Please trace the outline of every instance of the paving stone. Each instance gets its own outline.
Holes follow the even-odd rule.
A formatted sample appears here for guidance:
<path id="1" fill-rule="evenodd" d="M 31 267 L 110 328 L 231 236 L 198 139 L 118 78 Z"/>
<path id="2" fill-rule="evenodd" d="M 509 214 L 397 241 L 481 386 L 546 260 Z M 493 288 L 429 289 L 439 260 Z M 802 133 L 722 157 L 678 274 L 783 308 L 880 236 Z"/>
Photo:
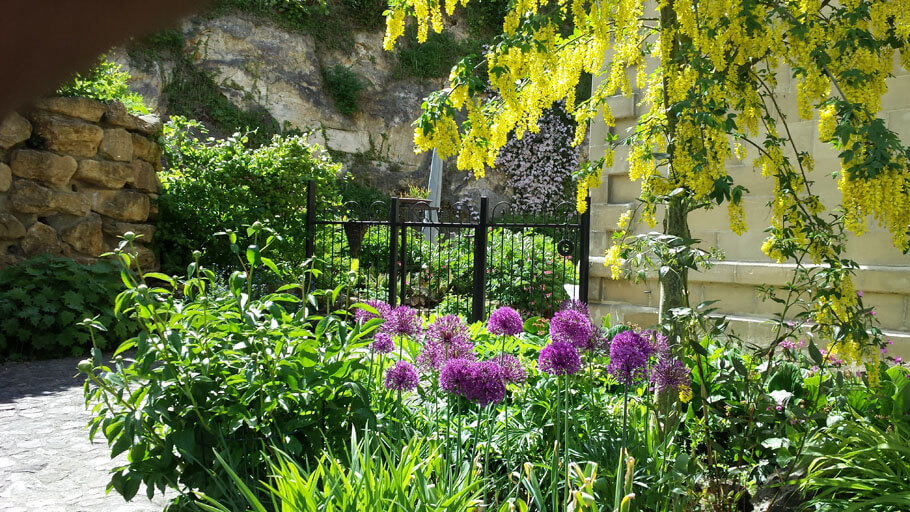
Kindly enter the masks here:
<path id="1" fill-rule="evenodd" d="M 125 462 L 125 455 L 111 461 L 106 443 L 100 438 L 90 443 L 85 425 L 90 415 L 83 409 L 82 380 L 74 377 L 78 359 L 55 360 L 23 363 L 7 363 L 0 365 L 0 512 L 161 512 L 167 500 L 158 495 L 151 503 L 145 497 L 143 488 L 132 502 L 127 503 L 117 493 L 105 494 L 110 469 Z"/>

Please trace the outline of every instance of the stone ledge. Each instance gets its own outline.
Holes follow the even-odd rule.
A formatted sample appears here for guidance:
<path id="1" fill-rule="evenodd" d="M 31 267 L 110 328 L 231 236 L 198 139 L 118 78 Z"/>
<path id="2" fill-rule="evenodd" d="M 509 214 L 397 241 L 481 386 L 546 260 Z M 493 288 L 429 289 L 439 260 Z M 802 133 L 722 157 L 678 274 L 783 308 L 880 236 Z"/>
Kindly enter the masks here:
<path id="1" fill-rule="evenodd" d="M 690 273 L 689 281 L 695 283 L 721 283 L 756 286 L 765 285 L 784 285 L 792 274 L 795 265 L 758 262 L 734 261 L 715 262 L 714 267 L 703 272 Z M 861 265 L 855 279 L 855 287 L 860 291 L 897 294 L 910 294 L 910 266 Z M 610 278 L 610 271 L 604 265 L 605 257 L 590 257 L 590 277 Z M 656 277 L 656 273 L 648 272 L 648 278 Z"/>
<path id="2" fill-rule="evenodd" d="M 636 323 L 644 327 L 650 327 L 657 319 L 657 308 L 637 305 L 618 301 L 606 301 L 601 303 L 590 303 L 589 307 L 596 322 L 605 315 L 610 314 L 613 322 L 627 322 Z M 743 339 L 747 341 L 769 343 L 771 336 L 771 330 L 774 325 L 770 323 L 771 317 L 726 314 L 722 315 L 729 320 L 731 328 Z M 883 330 L 883 335 L 895 343 L 890 351 L 890 353 L 904 357 L 910 357 L 910 331 Z"/>

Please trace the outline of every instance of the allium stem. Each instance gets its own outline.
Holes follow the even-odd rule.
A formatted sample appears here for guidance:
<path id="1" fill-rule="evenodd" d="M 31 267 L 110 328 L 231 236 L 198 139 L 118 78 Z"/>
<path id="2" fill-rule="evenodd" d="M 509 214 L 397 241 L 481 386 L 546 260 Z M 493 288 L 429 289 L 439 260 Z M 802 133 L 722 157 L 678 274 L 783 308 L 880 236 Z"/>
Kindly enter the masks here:
<path id="1" fill-rule="evenodd" d="M 616 480 L 614 509 L 619 510 L 622 498 L 622 490 L 624 466 L 626 438 L 627 418 L 628 390 L 628 384 L 624 384 L 623 413 L 623 421 L 622 425 L 619 461 Z"/>
<path id="2" fill-rule="evenodd" d="M 557 391 L 557 399 L 555 419 L 555 427 L 556 433 L 555 438 L 553 458 L 553 462 L 551 470 L 551 484 L 552 508 L 554 512 L 558 512 L 558 506 L 559 500 L 557 490 L 557 483 L 559 479 L 559 471 L 561 466 L 559 462 L 561 431 L 561 402 L 562 398 L 560 393 Z M 559 389 L 559 380 L 557 380 L 557 390 Z"/>
<path id="3" fill-rule="evenodd" d="M 563 418 L 564 426 L 563 430 L 564 440 L 564 462 L 566 483 L 565 498 L 564 504 L 568 507 L 569 499 L 569 494 L 570 490 L 569 485 L 569 427 L 568 423 L 569 411 L 568 375 L 563 375 L 564 395 L 564 403 Z"/>
<path id="4" fill-rule="evenodd" d="M 493 405 L 491 404 L 486 407 L 487 434 L 486 441 L 486 447 L 484 459 L 484 475 L 483 479 L 484 491 L 484 503 L 488 504 L 489 502 L 487 498 L 487 490 L 490 486 L 487 481 L 489 461 L 490 447 L 492 435 L 492 413 Z"/>

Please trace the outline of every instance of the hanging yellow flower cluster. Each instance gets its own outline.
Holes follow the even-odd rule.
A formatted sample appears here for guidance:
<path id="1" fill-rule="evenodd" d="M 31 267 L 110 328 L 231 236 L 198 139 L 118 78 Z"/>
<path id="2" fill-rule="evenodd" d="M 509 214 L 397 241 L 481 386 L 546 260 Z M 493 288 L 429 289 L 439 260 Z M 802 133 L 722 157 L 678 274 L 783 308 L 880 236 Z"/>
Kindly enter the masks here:
<path id="1" fill-rule="evenodd" d="M 486 73 L 492 94 L 475 78 L 475 67 L 460 64 L 453 69 L 447 91 L 428 98 L 414 137 L 418 151 L 436 148 L 442 156 L 457 155 L 457 167 L 482 176 L 509 137 L 536 131 L 541 112 L 562 100 L 579 125 L 574 144 L 583 142 L 588 122 L 601 115 L 609 128 L 615 124 L 607 99 L 639 89 L 638 104 L 644 112 L 626 135 L 616 134 L 616 143 L 631 146 L 627 160 L 630 178 L 641 183 L 640 221 L 655 226 L 657 205 L 681 199 L 688 209 L 714 207 L 726 201 L 731 230 L 741 235 L 747 229 L 742 197 L 746 191 L 728 174 L 727 161 L 755 152 L 754 166 L 774 184 L 770 233 L 761 250 L 778 262 L 792 258 L 797 247 L 816 263 L 836 261 L 838 233 L 822 220 L 823 205 L 809 177 L 815 166 L 807 148 L 797 148 L 788 125 L 789 102 L 775 94 L 793 78 L 796 114 L 806 120 L 818 115 L 818 135 L 841 153 L 840 185 L 845 228 L 862 234 L 868 216 L 892 233 L 894 244 L 901 249 L 910 249 L 910 171 L 906 151 L 877 115 L 895 57 L 910 70 L 910 8 L 891 0 L 772 0 L 764 3 L 737 0 L 628 0 L 514 0 L 503 22 L 503 34 L 485 54 Z M 405 16 L 416 17 L 419 41 L 425 38 L 429 26 L 438 31 L 443 23 L 441 0 L 393 0 L 388 16 L 387 49 L 402 33 Z M 612 165 L 612 150 L 578 179 L 577 209 L 584 210 L 589 189 L 598 186 L 603 169 Z M 584 72 L 601 77 L 588 99 L 576 99 L 576 86 Z M 614 278 L 620 275 L 623 248 L 621 239 L 605 253 Z M 819 311 L 837 311 L 837 304 L 819 303 Z M 451 14 L 457 0 L 446 0 L 445 11 Z M 454 119 L 464 109 L 467 118 L 459 125 Z M 839 285 L 840 296 L 849 296 L 846 283 Z M 633 229 L 622 225 L 620 234 Z"/>

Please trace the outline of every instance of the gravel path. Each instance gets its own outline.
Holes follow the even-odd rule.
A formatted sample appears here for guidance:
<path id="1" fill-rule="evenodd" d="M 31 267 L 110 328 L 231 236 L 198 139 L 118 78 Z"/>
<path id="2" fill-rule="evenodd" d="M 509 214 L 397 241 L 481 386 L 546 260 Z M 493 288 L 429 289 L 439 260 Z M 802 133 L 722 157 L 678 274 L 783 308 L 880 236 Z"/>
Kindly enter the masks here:
<path id="1" fill-rule="evenodd" d="M 130 504 L 115 492 L 105 495 L 105 489 L 109 478 L 108 471 L 123 459 L 112 461 L 103 435 L 99 434 L 93 443 L 88 440 L 88 432 L 85 427 L 90 416 L 83 406 L 82 379 L 76 376 L 76 358 L 21 363 L 7 363 L 0 365 L 0 512 L 74 512 L 79 511 L 160 512 L 166 501 L 159 495 L 150 503 L 145 496 L 143 487 Z"/>

